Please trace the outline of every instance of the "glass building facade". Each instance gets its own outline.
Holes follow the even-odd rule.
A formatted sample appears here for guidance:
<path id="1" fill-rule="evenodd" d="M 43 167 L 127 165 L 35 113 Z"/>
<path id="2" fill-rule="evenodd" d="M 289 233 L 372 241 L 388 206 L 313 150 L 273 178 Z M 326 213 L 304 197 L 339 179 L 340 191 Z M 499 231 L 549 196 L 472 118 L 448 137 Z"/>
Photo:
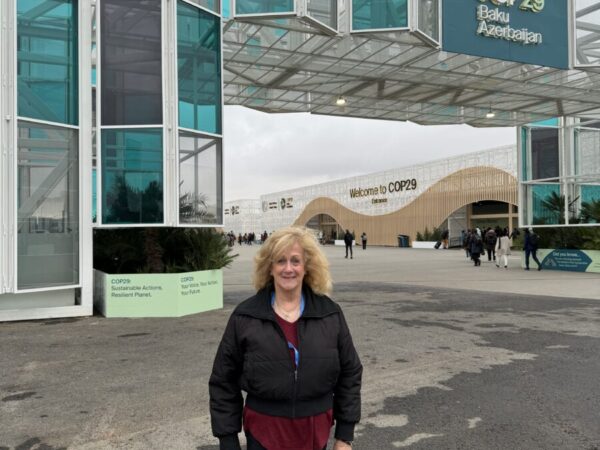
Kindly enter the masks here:
<path id="1" fill-rule="evenodd" d="M 165 8 L 160 0 L 104 0 L 100 3 L 99 114 L 99 194 L 100 226 L 182 225 L 191 227 L 222 224 L 222 145 L 222 91 L 221 18 L 215 12 L 221 8 L 218 1 L 178 1 Z M 165 35 L 171 36 L 176 43 L 174 57 L 165 56 Z M 169 160 L 178 160 L 180 164 L 168 164 Z"/>
<path id="2" fill-rule="evenodd" d="M 78 15 L 77 0 L 58 0 L 48 6 L 39 1 L 18 0 L 17 5 L 17 111 L 18 115 L 17 134 L 18 155 L 17 160 L 17 290 L 23 290 L 62 286 L 75 286 L 79 284 L 79 233 L 80 225 L 79 202 L 79 158 Z"/>
<path id="3" fill-rule="evenodd" d="M 598 211 L 600 201 L 600 121 L 593 118 L 560 118 L 536 123 L 520 128 L 520 159 L 522 181 L 521 198 L 525 207 L 521 219 L 523 226 L 534 225 L 538 226 L 575 225 L 599 223 Z"/>
<path id="4" fill-rule="evenodd" d="M 3 78 L 0 106 L 3 119 L 0 129 L 1 146 L 10 150 L 0 161 L 0 320 L 91 314 L 93 283 L 92 223 L 99 227 L 172 226 L 213 226 L 222 224 L 222 59 L 221 2 L 217 0 L 100 0 L 94 3 L 80 0 L 6 0 L 0 4 L 0 23 L 16 25 L 1 28 L 0 68 Z"/>

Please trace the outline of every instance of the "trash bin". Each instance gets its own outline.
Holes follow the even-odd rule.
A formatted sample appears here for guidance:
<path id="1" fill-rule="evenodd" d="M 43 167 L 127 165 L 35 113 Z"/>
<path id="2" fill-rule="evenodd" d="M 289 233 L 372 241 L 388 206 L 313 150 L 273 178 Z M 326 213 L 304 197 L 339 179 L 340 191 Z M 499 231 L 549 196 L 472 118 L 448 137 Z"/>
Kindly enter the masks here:
<path id="1" fill-rule="evenodd" d="M 409 246 L 409 236 L 407 235 L 398 235 L 398 246 L 404 248 L 410 247 Z"/>

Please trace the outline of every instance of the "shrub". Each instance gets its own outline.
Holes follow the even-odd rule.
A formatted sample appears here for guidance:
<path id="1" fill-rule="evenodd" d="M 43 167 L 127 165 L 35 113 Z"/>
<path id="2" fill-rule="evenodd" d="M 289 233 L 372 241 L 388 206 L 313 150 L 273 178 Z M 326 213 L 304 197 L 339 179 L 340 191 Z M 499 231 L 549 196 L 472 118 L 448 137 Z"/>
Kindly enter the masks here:
<path id="1" fill-rule="evenodd" d="M 121 229 L 94 229 L 94 268 L 110 274 L 135 273 L 172 273 L 219 269 L 229 266 L 237 256 L 228 245 L 224 235 L 212 228 L 125 228 Z"/>

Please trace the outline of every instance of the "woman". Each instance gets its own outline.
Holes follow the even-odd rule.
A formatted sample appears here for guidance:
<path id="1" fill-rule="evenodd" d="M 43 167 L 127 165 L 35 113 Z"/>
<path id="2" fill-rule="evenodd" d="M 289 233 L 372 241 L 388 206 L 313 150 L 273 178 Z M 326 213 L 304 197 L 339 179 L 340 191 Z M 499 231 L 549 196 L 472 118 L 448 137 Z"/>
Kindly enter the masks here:
<path id="1" fill-rule="evenodd" d="M 508 268 L 508 257 L 511 253 L 510 249 L 511 245 L 510 239 L 506 230 L 501 232 L 501 235 L 499 239 L 497 239 L 495 251 L 498 258 L 496 262 L 496 267 L 500 267 L 499 262 L 503 261 L 505 270 Z"/>
<path id="2" fill-rule="evenodd" d="M 213 433 L 220 441 L 220 449 L 240 449 L 238 435 L 243 424 L 249 449 L 289 450 L 320 450 L 325 449 L 334 420 L 336 424 L 334 450 L 350 450 L 355 428 L 360 418 L 360 395 L 362 368 L 341 308 L 326 295 L 332 290 L 327 260 L 312 234 L 306 229 L 291 227 L 272 233 L 255 257 L 254 282 L 257 294 L 238 305 L 231 315 L 217 353 L 209 383 L 211 420 Z M 242 389 L 248 394 L 243 405 Z"/>

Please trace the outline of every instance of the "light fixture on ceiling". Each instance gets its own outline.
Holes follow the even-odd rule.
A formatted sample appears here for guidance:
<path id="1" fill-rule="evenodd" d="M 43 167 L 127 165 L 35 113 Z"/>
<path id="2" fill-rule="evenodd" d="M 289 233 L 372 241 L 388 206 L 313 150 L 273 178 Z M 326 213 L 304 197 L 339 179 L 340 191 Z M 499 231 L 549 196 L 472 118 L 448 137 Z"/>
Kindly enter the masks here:
<path id="1" fill-rule="evenodd" d="M 339 106 L 345 106 L 346 104 L 346 99 L 344 97 L 340 95 L 337 99 L 336 101 L 336 105 Z"/>
<path id="2" fill-rule="evenodd" d="M 490 105 L 490 108 L 486 114 L 486 118 L 489 119 L 491 119 L 495 117 L 495 114 Z"/>

